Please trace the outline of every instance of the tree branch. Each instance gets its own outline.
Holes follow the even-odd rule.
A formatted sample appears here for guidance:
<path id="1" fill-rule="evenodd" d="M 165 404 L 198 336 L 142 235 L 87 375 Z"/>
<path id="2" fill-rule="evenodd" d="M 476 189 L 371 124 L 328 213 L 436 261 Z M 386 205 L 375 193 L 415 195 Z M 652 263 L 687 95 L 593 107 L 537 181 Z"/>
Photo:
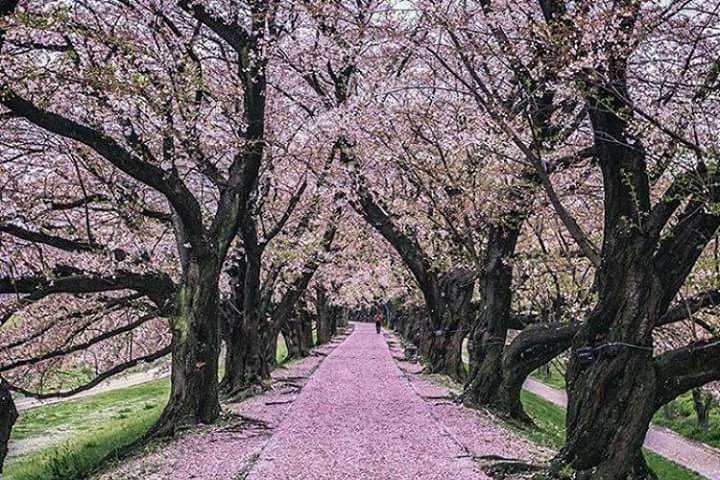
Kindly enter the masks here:
<path id="1" fill-rule="evenodd" d="M 58 349 L 33 357 L 16 360 L 0 366 L 0 373 L 24 366 L 32 365 L 58 357 L 66 355 L 83 350 L 103 341 L 131 331 L 153 319 L 157 318 L 157 314 L 153 313 L 141 317 L 136 320 L 111 331 L 107 331 L 90 339 L 75 345 Z"/>
<path id="2" fill-rule="evenodd" d="M 708 340 L 693 343 L 685 347 L 661 355 L 655 359 L 655 365 L 657 377 L 656 409 L 660 407 L 683 393 L 710 382 L 720 380 L 720 338 L 715 337 Z"/>
<path id="3" fill-rule="evenodd" d="M 42 109 L 14 92 L 7 85 L 0 85 L 0 102 L 15 114 L 50 132 L 79 142 L 91 148 L 110 163 L 133 178 L 163 194 L 167 199 L 182 221 L 190 243 L 195 248 L 200 249 L 204 233 L 200 206 L 191 192 L 179 177 L 164 170 L 133 155 L 112 138 L 94 129 L 58 114 Z"/>
<path id="4" fill-rule="evenodd" d="M 71 390 L 47 393 L 34 392 L 14 385 L 10 385 L 9 389 L 25 396 L 41 400 L 53 398 L 65 398 L 74 396 L 80 393 L 91 389 L 98 385 L 105 380 L 122 372 L 138 365 L 138 364 L 151 362 L 159 359 L 171 353 L 172 348 L 168 346 L 154 353 L 141 357 L 136 358 L 118 365 L 98 375 L 90 381 L 82 385 Z"/>
<path id="5" fill-rule="evenodd" d="M 41 232 L 32 231 L 12 224 L 0 224 L 0 232 L 7 234 L 20 239 L 35 243 L 39 243 L 62 250 L 70 252 L 90 252 L 103 250 L 103 246 L 93 242 L 87 242 L 79 240 L 71 240 Z"/>

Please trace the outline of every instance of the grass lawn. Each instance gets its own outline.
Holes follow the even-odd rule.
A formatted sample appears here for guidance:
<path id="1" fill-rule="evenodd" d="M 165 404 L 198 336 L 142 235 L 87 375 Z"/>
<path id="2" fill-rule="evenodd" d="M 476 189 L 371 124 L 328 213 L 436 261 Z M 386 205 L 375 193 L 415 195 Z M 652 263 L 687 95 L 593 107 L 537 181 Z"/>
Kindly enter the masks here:
<path id="1" fill-rule="evenodd" d="M 70 439 L 60 444 L 43 448 L 9 462 L 4 474 L 5 480 L 68 480 L 82 478 L 93 471 L 98 462 L 113 451 L 137 439 L 157 420 L 166 402 L 169 391 L 169 379 L 162 379 L 141 385 L 112 391 L 48 406 L 40 407 L 22 412 L 13 431 L 12 440 L 21 441 L 41 441 L 46 435 L 62 435 Z"/>
<path id="2" fill-rule="evenodd" d="M 29 452 L 8 461 L 3 476 L 3 480 L 75 480 L 85 477 L 95 469 L 99 461 L 112 452 L 139 438 L 157 419 L 166 403 L 169 393 L 169 379 L 165 378 L 128 388 L 119 389 L 57 404 L 39 407 L 21 412 L 12 434 L 13 445 Z M 284 338 L 280 335 L 276 356 L 278 366 L 286 361 L 288 352 Z M 72 377 L 77 375 L 73 370 Z"/>
<path id="3" fill-rule="evenodd" d="M 703 430 L 698 427 L 697 418 L 693 406 L 693 402 L 691 394 L 689 392 L 680 396 L 671 403 L 670 407 L 674 410 L 675 414 L 672 418 L 668 418 L 665 414 L 662 409 L 653 417 L 653 423 L 672 430 L 687 438 L 705 443 L 716 448 L 720 448 L 720 408 L 716 406 L 710 411 L 709 426 L 707 430 Z"/>
<path id="4" fill-rule="evenodd" d="M 287 359 L 288 353 L 287 345 L 285 341 L 284 336 L 280 333 L 277 345 L 276 354 L 276 361 L 277 365 L 282 365 L 285 361 Z"/>
<path id="5" fill-rule="evenodd" d="M 716 448 L 720 448 L 720 410 L 717 406 L 712 409 L 710 415 L 709 427 L 706 431 L 698 428 L 696 415 L 694 411 L 691 393 L 687 392 L 669 404 L 675 414 L 672 418 L 668 418 L 662 409 L 656 413 L 653 419 L 654 424 L 667 428 L 689 439 L 707 444 Z M 533 372 L 531 376 L 549 386 L 561 390 L 565 390 L 565 380 L 563 372 L 553 366 L 550 370 L 550 375 L 548 376 L 538 371 Z"/>
<path id="6" fill-rule="evenodd" d="M 529 392 L 522 392 L 522 400 L 526 411 L 535 421 L 540 430 L 519 430 L 537 443 L 556 450 L 563 446 L 565 435 L 565 410 Z M 646 458 L 650 466 L 658 476 L 660 480 L 701 480 L 699 476 L 684 468 L 652 453 L 645 451 Z"/>
<path id="7" fill-rule="evenodd" d="M 565 380 L 564 374 L 559 371 L 555 368 L 551 367 L 549 376 L 542 372 L 537 370 L 531 374 L 531 377 L 547 385 L 560 390 L 565 390 L 566 385 Z"/>

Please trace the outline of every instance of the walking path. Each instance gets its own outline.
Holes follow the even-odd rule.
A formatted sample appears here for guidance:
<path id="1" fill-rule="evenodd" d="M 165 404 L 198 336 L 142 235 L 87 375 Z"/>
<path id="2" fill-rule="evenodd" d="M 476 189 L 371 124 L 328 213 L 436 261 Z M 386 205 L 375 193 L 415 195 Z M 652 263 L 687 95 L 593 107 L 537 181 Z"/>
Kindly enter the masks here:
<path id="1" fill-rule="evenodd" d="M 373 324 L 353 324 L 353 333 L 318 348 L 312 355 L 273 372 L 273 387 L 269 392 L 225 407 L 231 414 L 226 423 L 191 432 L 160 448 L 155 449 L 102 473 L 94 480 L 113 480 L 119 478 L 141 478 L 145 480 L 277 480 L 282 479 L 317 480 L 444 480 L 452 478 L 467 480 L 489 480 L 481 469 L 483 464 L 502 458 L 517 458 L 532 462 L 544 462 L 550 453 L 500 425 L 487 414 L 454 404 L 446 388 L 431 383 L 421 374 L 422 366 L 404 359 L 401 346 L 393 334 L 376 335 Z"/>
<path id="2" fill-rule="evenodd" d="M 533 445 L 498 424 L 486 414 L 457 405 L 451 400 L 448 389 L 430 382 L 421 374 L 423 366 L 405 360 L 398 339 L 392 334 L 377 335 L 372 324 L 356 324 L 350 337 L 339 337 L 321 347 L 311 356 L 274 371 L 273 389 L 267 393 L 227 407 L 237 418 L 223 425 L 186 435 L 156 453 L 142 456 L 100 477 L 104 479 L 122 478 L 169 479 L 306 479 L 444 479 L 448 478 L 487 479 L 478 467 L 480 463 L 500 458 L 541 462 L 551 454 Z M 720 480 L 720 456 L 716 450 L 687 440 L 670 431 L 653 426 L 648 434 L 645 447 L 710 479 Z M 163 376 L 162 371 L 151 371 L 109 382 L 83 395 L 125 387 Z M 530 378 L 524 388 L 564 408 L 567 402 L 565 393 Z M 28 399 L 18 402 L 20 409 L 30 408 L 39 404 Z"/>
<path id="3" fill-rule="evenodd" d="M 353 334 L 326 359 L 303 390 L 286 417 L 263 450 L 258 461 L 248 476 L 247 480 L 314 479 L 408 479 L 488 479 L 462 447 L 434 417 L 429 404 L 418 395 L 392 359 L 383 335 L 378 335 L 371 324 L 357 324 Z"/>
<path id="4" fill-rule="evenodd" d="M 705 445 L 691 441 L 667 429 L 651 425 L 646 437 L 644 445 L 647 449 L 678 464 L 682 465 L 706 478 L 714 480 L 720 480 L 720 452 Z M 529 378 L 524 385 L 524 389 L 564 408 L 568 405 L 566 392 L 548 386 L 536 380 Z"/>

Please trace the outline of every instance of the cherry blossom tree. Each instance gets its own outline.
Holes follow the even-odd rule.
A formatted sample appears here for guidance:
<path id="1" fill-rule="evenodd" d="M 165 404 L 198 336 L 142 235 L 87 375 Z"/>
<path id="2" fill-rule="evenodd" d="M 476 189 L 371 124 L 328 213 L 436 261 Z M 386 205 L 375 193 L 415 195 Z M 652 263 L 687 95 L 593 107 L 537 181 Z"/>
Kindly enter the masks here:
<path id="1" fill-rule="evenodd" d="M 217 394 L 218 283 L 222 266 L 255 187 L 263 155 L 264 109 L 265 100 L 264 53 L 273 34 L 275 7 L 264 2 L 249 2 L 245 11 L 247 22 L 227 21 L 202 5 L 186 2 L 161 7 L 153 2 L 130 4 L 115 2 L 99 4 L 84 2 L 68 9 L 64 4 L 22 5 L 22 15 L 14 15 L 6 29 L 3 57 L 2 104 L 14 118 L 68 140 L 165 198 L 173 222 L 181 273 L 172 319 L 173 385 L 170 401 L 153 433 L 171 432 L 180 423 L 213 421 L 219 413 Z M 73 47 L 70 56 L 42 49 L 41 56 L 20 47 L 40 35 L 47 39 L 63 39 Z M 224 152 L 214 148 L 217 135 L 235 138 Z M 38 62 L 49 62 L 44 75 L 29 75 L 37 70 Z M 225 77 L 213 76 L 213 72 L 228 67 Z M 153 27 L 141 32 L 133 27 L 139 23 Z M 32 20 L 41 17 L 50 20 L 38 23 Z M 220 51 L 219 41 L 230 50 Z M 209 118 L 215 128 L 205 128 Z"/>

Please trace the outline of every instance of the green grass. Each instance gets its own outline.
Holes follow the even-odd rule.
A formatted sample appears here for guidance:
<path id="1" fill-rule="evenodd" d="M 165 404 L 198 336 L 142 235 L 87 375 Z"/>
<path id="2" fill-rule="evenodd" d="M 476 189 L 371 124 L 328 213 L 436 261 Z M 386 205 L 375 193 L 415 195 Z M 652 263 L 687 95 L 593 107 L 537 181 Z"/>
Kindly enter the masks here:
<path id="1" fill-rule="evenodd" d="M 38 438 L 54 432 L 70 435 L 70 440 L 23 456 L 7 465 L 4 478 L 8 480 L 67 480 L 83 478 L 93 471 L 103 458 L 140 437 L 158 418 L 165 404 L 169 390 L 169 380 L 164 379 L 132 387 L 108 392 L 62 403 L 33 409 L 21 413 L 13 433 L 13 440 Z"/>
<path id="2" fill-rule="evenodd" d="M 550 369 L 549 375 L 539 370 L 534 371 L 531 375 L 531 377 L 547 385 L 560 390 L 565 390 L 566 385 L 565 380 L 564 373 L 561 372 L 553 366 Z"/>
<path id="3" fill-rule="evenodd" d="M 691 393 L 687 392 L 671 402 L 670 407 L 675 411 L 675 415 L 671 418 L 667 417 L 662 409 L 656 413 L 653 419 L 653 423 L 672 430 L 687 438 L 702 442 L 716 448 L 720 448 L 720 409 L 716 406 L 710 411 L 709 426 L 707 430 L 703 430 L 698 427 L 697 418 L 693 405 Z"/>
<path id="4" fill-rule="evenodd" d="M 104 429 L 105 425 L 117 421 L 121 423 L 125 420 L 142 415 L 158 414 L 164 406 L 169 392 L 169 379 L 163 379 L 123 389 L 119 389 L 57 404 L 35 408 L 22 412 L 12 432 L 12 439 L 17 440 L 41 436 L 49 432 L 64 432 L 68 433 L 91 434 Z"/>
<path id="5" fill-rule="evenodd" d="M 539 429 L 519 430 L 535 442 L 556 450 L 563 446 L 565 436 L 565 410 L 529 392 L 522 392 L 522 399 L 526 412 L 533 418 Z M 650 452 L 644 451 L 648 463 L 658 476 L 660 480 L 700 480 L 701 477 L 682 467 Z"/>
<path id="6" fill-rule="evenodd" d="M 111 391 L 61 403 L 34 408 L 21 413 L 12 432 L 12 441 L 39 442 L 37 450 L 8 461 L 3 480 L 75 480 L 84 477 L 97 468 L 98 462 L 114 451 L 138 439 L 157 419 L 166 403 L 169 392 L 169 379 L 165 378 L 136 386 Z M 72 369 L 57 374 L 64 385 L 80 382 L 85 373 L 82 369 Z M 288 351 L 284 338 L 280 335 L 276 356 L 277 363 L 281 364 L 287 360 Z"/>
<path id="7" fill-rule="evenodd" d="M 281 365 L 287 360 L 288 354 L 287 344 L 286 343 L 283 335 L 280 333 L 277 345 L 276 354 L 276 361 L 277 365 Z"/>
<path id="8" fill-rule="evenodd" d="M 703 430 L 698 427 L 697 420 L 693 405 L 691 393 L 687 392 L 672 402 L 670 406 L 677 414 L 669 419 L 661 408 L 652 419 L 654 424 L 667 428 L 689 439 L 707 444 L 716 448 L 720 448 L 720 409 L 716 406 L 711 410 L 708 430 Z M 549 377 L 544 372 L 538 371 L 533 372 L 531 376 L 547 385 L 560 390 L 565 390 L 564 363 L 557 366 L 552 365 Z"/>

